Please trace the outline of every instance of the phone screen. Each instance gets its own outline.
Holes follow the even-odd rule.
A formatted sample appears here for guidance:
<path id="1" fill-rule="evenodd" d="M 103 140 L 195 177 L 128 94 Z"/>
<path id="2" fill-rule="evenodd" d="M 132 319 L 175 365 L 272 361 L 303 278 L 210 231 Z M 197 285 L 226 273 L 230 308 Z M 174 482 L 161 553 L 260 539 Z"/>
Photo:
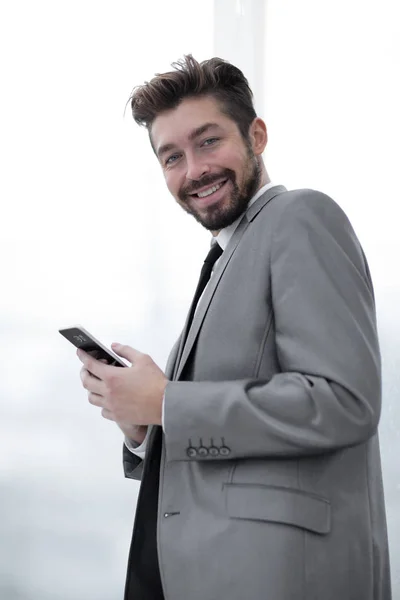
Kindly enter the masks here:
<path id="1" fill-rule="evenodd" d="M 109 365 L 124 367 L 128 366 L 121 361 L 112 351 L 108 349 L 81 326 L 77 326 L 65 329 L 60 329 L 59 332 L 62 335 L 76 347 L 81 349 L 92 355 L 92 356 L 98 360 L 105 360 Z"/>

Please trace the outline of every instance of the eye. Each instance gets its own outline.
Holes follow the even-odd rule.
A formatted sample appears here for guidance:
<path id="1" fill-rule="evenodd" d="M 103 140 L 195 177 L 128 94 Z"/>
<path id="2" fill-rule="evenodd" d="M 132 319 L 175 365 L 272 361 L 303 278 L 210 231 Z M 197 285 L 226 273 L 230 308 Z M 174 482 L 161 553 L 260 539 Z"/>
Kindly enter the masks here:
<path id="1" fill-rule="evenodd" d="M 168 157 L 165 161 L 165 165 L 168 166 L 169 166 L 176 162 L 180 156 L 180 155 L 176 153 Z"/>
<path id="2" fill-rule="evenodd" d="M 219 142 L 219 138 L 215 137 L 211 138 L 209 138 L 204 141 L 202 145 L 205 146 L 209 146 L 215 144 L 218 140 Z"/>

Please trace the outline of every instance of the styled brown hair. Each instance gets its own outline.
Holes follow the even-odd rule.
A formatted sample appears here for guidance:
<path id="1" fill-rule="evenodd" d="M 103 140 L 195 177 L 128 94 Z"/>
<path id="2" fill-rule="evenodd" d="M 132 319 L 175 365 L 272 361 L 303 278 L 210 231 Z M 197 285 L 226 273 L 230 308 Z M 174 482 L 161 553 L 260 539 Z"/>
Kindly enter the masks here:
<path id="1" fill-rule="evenodd" d="M 253 95 L 246 78 L 239 69 L 225 60 L 215 57 L 200 63 L 189 54 L 171 65 L 174 71 L 156 75 L 151 81 L 135 88 L 128 101 L 132 109 L 133 117 L 138 124 L 146 127 L 150 134 L 153 121 L 163 111 L 176 108 L 183 99 L 192 97 L 211 96 L 218 100 L 222 112 L 236 123 L 243 138 L 248 141 L 249 128 L 253 120 L 257 117 L 253 104 Z"/>

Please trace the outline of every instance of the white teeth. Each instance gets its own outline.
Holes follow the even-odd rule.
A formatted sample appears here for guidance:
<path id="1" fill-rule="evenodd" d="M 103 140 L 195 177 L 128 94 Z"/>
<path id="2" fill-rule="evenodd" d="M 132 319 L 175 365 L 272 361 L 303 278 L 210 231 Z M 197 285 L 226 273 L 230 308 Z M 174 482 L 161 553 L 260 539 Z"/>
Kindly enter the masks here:
<path id="1" fill-rule="evenodd" d="M 221 183 L 214 186 L 203 192 L 197 194 L 201 199 L 210 195 L 219 189 L 222 185 L 222 183 Z"/>

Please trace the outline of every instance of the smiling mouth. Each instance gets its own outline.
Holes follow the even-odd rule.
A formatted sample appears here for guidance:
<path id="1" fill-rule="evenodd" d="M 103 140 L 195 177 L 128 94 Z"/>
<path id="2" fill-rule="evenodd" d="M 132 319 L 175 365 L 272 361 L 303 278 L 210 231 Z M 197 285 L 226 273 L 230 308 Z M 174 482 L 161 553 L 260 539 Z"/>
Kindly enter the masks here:
<path id="1" fill-rule="evenodd" d="M 223 181 L 208 188 L 200 192 L 190 194 L 190 195 L 201 199 L 210 196 L 220 189 L 226 182 L 228 180 L 223 180 Z"/>

